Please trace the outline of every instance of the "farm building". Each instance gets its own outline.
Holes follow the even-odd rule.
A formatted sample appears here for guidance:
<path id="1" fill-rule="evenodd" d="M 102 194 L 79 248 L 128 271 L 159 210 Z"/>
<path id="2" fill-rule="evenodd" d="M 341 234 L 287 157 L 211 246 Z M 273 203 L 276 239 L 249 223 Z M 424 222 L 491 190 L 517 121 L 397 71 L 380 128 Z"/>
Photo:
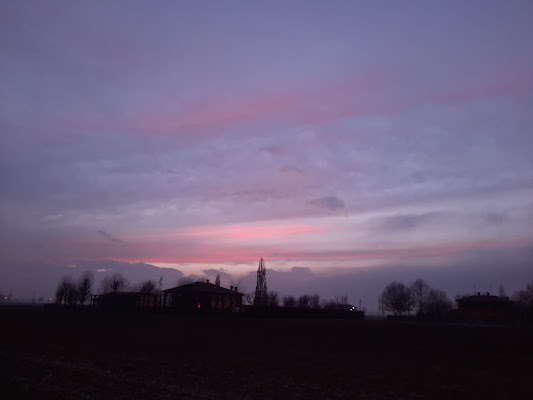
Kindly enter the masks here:
<path id="1" fill-rule="evenodd" d="M 483 294 L 478 292 L 476 295 L 466 296 L 456 300 L 459 308 L 457 314 L 460 320 L 476 322 L 507 322 L 512 320 L 513 314 L 512 306 L 513 302 L 507 297 L 502 297 L 490 295 L 489 293 Z"/>
<path id="2" fill-rule="evenodd" d="M 109 293 L 98 295 L 94 295 L 91 300 L 92 305 L 102 310 L 125 311 L 130 311 L 155 308 L 158 304 L 158 295 L 140 292 L 120 292 L 118 293 Z"/>
<path id="3" fill-rule="evenodd" d="M 241 307 L 243 294 L 238 292 L 237 287 L 225 288 L 212 284 L 208 282 L 196 282 L 168 289 L 163 291 L 163 298 L 162 305 L 168 307 L 183 311 L 210 312 L 228 312 Z"/>

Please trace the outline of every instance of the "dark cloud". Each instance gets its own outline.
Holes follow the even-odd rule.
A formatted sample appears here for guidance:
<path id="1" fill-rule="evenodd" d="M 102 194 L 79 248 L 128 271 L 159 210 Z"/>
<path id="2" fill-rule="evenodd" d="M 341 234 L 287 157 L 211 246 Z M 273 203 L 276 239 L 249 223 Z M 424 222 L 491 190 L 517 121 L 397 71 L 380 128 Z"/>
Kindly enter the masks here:
<path id="1" fill-rule="evenodd" d="M 499 213 L 495 212 L 490 212 L 485 215 L 484 222 L 490 225 L 500 225 L 508 221 L 509 218 L 507 214 L 504 212 Z"/>
<path id="2" fill-rule="evenodd" d="M 284 166 L 280 168 L 280 171 L 284 173 L 303 174 L 305 174 L 305 172 L 303 169 L 293 166 Z"/>
<path id="3" fill-rule="evenodd" d="M 434 220 L 442 215 L 442 213 L 436 212 L 430 212 L 432 213 L 414 214 L 405 214 L 397 215 L 380 219 L 380 222 L 377 224 L 379 229 L 392 230 L 405 230 L 412 229 L 427 222 Z"/>
<path id="4" fill-rule="evenodd" d="M 283 148 L 275 146 L 270 146 L 268 147 L 263 147 L 258 150 L 261 153 L 266 153 L 272 156 L 280 156 L 284 154 L 284 152 Z"/>
<path id="5" fill-rule="evenodd" d="M 296 266 L 291 268 L 292 273 L 299 276 L 308 277 L 313 275 L 310 268 L 306 267 L 298 267 Z"/>
<path id="6" fill-rule="evenodd" d="M 327 197 L 323 197 L 315 199 L 309 201 L 309 203 L 317 207 L 328 209 L 332 211 L 335 211 L 339 209 L 343 209 L 345 208 L 345 204 L 343 200 L 337 197 L 333 196 L 329 196 Z"/>
<path id="7" fill-rule="evenodd" d="M 121 240 L 106 232 L 102 230 L 98 230 L 97 233 L 109 241 L 113 242 L 114 243 L 122 243 L 122 240 Z"/>
<path id="8" fill-rule="evenodd" d="M 161 268 L 145 263 L 129 263 L 110 260 L 82 260 L 80 261 L 73 261 L 66 264 L 24 263 L 0 263 L 0 292 L 7 292 L 12 288 L 18 301 L 31 299 L 33 291 L 36 297 L 54 298 L 54 293 L 57 283 L 62 276 L 69 275 L 75 280 L 85 271 L 92 271 L 95 278 L 94 282 L 93 293 L 98 293 L 102 279 L 114 273 L 121 273 L 129 280 L 132 285 L 148 280 L 153 280 L 158 282 L 161 277 L 163 289 L 174 287 L 183 275 L 182 271 L 172 268 Z M 76 268 L 71 267 L 76 264 Z"/>

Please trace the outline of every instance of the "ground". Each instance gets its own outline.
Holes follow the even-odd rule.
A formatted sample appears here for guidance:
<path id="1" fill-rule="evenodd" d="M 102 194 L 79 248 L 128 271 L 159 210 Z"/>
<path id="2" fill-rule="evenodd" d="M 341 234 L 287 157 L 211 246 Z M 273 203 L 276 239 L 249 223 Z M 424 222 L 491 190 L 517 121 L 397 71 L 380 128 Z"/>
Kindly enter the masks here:
<path id="1" fill-rule="evenodd" d="M 255 318 L 232 315 L 225 317 L 201 317 L 146 313 L 111 313 L 2 306 L 0 310 L 0 398 L 39 399 L 287 399 L 530 399 L 533 392 L 531 369 L 533 358 L 532 328 L 523 326 L 479 326 L 321 318 Z"/>

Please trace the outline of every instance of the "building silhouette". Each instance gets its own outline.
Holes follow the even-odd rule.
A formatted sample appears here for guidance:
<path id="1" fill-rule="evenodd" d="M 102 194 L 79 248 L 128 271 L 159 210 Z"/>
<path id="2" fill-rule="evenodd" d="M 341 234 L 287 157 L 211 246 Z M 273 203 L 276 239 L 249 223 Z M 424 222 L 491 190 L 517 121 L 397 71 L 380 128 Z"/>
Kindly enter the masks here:
<path id="1" fill-rule="evenodd" d="M 238 288 L 232 286 L 228 289 L 207 282 L 196 282 L 168 289 L 163 291 L 162 304 L 163 307 L 171 307 L 178 311 L 195 312 L 230 312 L 236 309 L 240 309 L 242 305 L 242 300 L 243 294 L 238 292 Z"/>

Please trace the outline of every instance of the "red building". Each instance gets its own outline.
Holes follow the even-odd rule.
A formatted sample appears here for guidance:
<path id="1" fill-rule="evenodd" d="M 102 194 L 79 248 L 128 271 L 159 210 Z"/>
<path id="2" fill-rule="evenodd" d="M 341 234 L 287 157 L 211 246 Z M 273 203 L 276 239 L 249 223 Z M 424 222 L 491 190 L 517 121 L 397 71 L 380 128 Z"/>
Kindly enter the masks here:
<path id="1" fill-rule="evenodd" d="M 242 306 L 242 300 L 243 294 L 238 292 L 237 288 L 232 287 L 228 289 L 206 282 L 196 282 L 164 290 L 162 305 L 165 307 L 171 307 L 177 310 L 183 311 L 210 312 L 229 312 Z"/>
<path id="2" fill-rule="evenodd" d="M 463 321 L 478 322 L 493 322 L 500 323 L 512 321 L 512 308 L 513 302 L 507 297 L 502 297 L 490 295 L 489 293 L 483 294 L 478 292 L 476 295 L 466 296 L 456 300 L 459 308 L 457 312 L 458 318 Z"/>

